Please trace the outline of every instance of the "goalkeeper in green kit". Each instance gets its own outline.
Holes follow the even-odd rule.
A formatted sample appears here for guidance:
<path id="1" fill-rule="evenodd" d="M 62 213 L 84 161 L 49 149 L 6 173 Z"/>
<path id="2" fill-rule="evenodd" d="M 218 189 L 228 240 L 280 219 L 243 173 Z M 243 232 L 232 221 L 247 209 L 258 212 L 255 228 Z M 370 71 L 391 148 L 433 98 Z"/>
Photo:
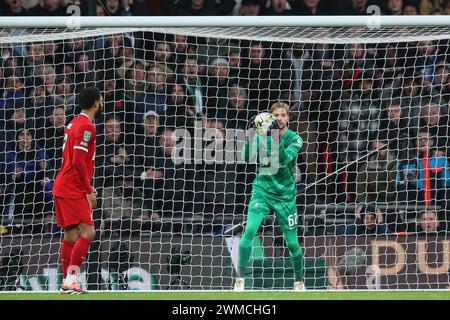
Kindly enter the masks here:
<path id="1" fill-rule="evenodd" d="M 303 274 L 303 253 L 298 241 L 298 220 L 296 204 L 296 185 L 294 177 L 297 156 L 302 146 L 303 142 L 300 136 L 287 128 L 288 123 L 289 109 L 288 104 L 277 102 L 270 107 L 270 112 L 275 120 L 269 126 L 260 128 L 252 138 L 250 133 L 254 130 L 247 130 L 246 140 L 244 144 L 243 157 L 247 163 L 253 156 L 258 155 L 258 174 L 253 183 L 252 193 L 249 205 L 247 223 L 239 244 L 237 276 L 234 287 L 234 291 L 244 291 L 244 275 L 252 250 L 252 244 L 260 225 L 267 215 L 274 212 L 282 229 L 289 252 L 295 276 L 294 291 L 304 291 Z M 253 118 L 249 124 L 249 129 L 254 126 Z"/>

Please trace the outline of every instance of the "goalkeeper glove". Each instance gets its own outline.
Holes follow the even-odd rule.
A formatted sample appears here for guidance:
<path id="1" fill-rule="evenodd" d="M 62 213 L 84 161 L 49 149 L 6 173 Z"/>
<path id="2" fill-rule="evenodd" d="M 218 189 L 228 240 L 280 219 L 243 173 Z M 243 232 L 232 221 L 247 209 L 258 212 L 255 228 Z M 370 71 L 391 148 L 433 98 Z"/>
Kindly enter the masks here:
<path id="1" fill-rule="evenodd" d="M 267 132 L 267 136 L 271 136 L 271 130 L 274 130 L 279 129 L 279 125 L 277 120 L 275 119 L 268 128 Z"/>

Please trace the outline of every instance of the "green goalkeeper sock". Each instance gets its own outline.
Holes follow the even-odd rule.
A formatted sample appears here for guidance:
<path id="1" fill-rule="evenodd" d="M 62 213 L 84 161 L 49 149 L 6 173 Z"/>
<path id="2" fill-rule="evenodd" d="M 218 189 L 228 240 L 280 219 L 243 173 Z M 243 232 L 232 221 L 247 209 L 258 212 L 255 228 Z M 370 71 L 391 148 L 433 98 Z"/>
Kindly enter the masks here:
<path id="1" fill-rule="evenodd" d="M 239 243 L 238 259 L 237 276 L 240 277 L 244 277 L 246 268 L 247 265 L 251 254 L 252 246 L 252 241 L 247 239 L 244 237 L 242 237 Z"/>

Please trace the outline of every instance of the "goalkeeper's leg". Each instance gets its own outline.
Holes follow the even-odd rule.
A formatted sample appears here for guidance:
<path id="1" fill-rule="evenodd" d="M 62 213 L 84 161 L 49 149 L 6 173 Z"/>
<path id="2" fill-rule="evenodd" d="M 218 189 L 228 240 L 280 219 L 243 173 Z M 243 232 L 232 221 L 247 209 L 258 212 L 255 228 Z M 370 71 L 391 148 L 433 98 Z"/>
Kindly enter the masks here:
<path id="1" fill-rule="evenodd" d="M 280 222 L 280 225 L 283 231 L 284 238 L 288 249 L 292 266 L 294 270 L 294 289 L 297 291 L 304 291 L 303 274 L 304 261 L 302 249 L 298 240 L 298 218 L 296 205 L 295 201 L 285 203 L 281 202 L 274 204 L 276 215 Z"/>
<path id="2" fill-rule="evenodd" d="M 235 280 L 243 283 L 239 285 L 235 284 L 235 289 L 239 291 L 243 290 L 244 285 L 243 280 L 245 272 L 251 253 L 253 240 L 263 220 L 269 213 L 270 209 L 266 202 L 264 198 L 260 196 L 255 192 L 250 200 L 248 213 L 247 222 L 244 232 L 239 244 L 238 255 L 238 262 L 237 273 L 238 279 Z M 241 286 L 241 289 L 236 287 Z"/>
<path id="3" fill-rule="evenodd" d="M 298 239 L 297 230 L 289 230 L 284 232 L 284 236 L 288 249 L 290 256 L 291 263 L 294 270 L 294 277 L 296 284 L 294 285 L 300 287 L 304 286 L 303 284 L 303 264 L 304 264 L 302 248 L 299 244 Z M 304 289 L 299 290 L 305 290 Z"/>

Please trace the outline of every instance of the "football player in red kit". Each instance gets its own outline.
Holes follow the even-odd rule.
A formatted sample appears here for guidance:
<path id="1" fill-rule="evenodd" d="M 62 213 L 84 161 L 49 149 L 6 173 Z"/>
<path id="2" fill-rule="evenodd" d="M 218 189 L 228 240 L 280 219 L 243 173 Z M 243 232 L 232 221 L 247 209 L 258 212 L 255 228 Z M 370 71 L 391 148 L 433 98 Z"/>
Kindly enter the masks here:
<path id="1" fill-rule="evenodd" d="M 80 267 L 86 256 L 90 245 L 95 236 L 94 224 L 91 211 L 96 207 L 96 199 L 97 193 L 91 184 L 94 171 L 94 163 L 96 144 L 96 130 L 92 120 L 101 114 L 103 107 L 103 99 L 98 88 L 85 88 L 79 93 L 78 101 L 81 111 L 80 115 L 73 119 L 65 129 L 62 160 L 62 166 L 55 180 L 53 191 L 57 223 L 59 227 L 64 228 L 64 237 L 60 252 L 63 276 L 63 283 L 59 292 L 66 294 L 75 294 L 86 293 L 79 287 L 78 276 Z"/>

